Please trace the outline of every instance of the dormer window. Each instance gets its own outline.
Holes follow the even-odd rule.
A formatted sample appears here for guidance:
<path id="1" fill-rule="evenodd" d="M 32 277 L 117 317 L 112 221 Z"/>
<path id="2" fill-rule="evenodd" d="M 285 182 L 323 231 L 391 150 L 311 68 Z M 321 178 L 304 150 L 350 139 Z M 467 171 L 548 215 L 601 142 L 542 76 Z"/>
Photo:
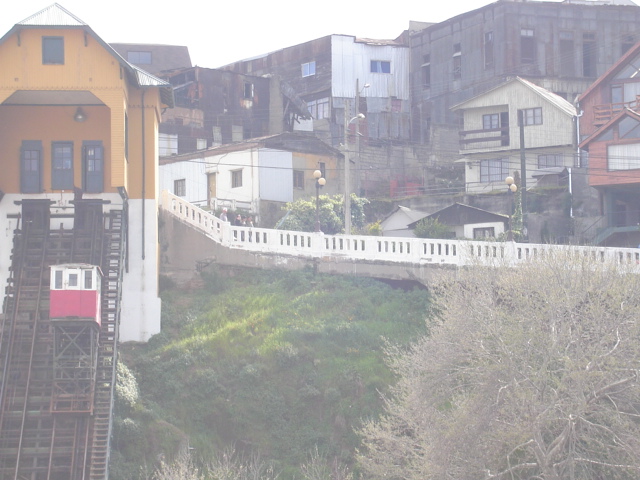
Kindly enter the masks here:
<path id="1" fill-rule="evenodd" d="M 42 63 L 47 64 L 60 65 L 64 64 L 64 37 L 42 37 Z"/>

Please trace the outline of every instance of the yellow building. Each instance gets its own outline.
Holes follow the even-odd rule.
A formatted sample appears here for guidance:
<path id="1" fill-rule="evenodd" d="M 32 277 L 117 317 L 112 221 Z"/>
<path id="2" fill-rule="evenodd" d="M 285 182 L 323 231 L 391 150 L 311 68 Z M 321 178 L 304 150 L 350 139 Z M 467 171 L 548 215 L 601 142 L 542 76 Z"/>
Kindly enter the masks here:
<path id="1" fill-rule="evenodd" d="M 158 171 L 157 134 L 162 108 L 173 107 L 173 93 L 170 84 L 130 64 L 98 36 L 89 26 L 59 5 L 54 4 L 17 24 L 0 39 L 0 223 L 3 233 L 0 240 L 0 285 L 4 288 L 9 277 L 12 244 L 11 233 L 19 224 L 23 200 L 43 199 L 51 203 L 51 228 L 67 228 L 65 216 L 79 197 L 102 202 L 104 213 L 113 207 L 125 210 L 128 223 L 127 269 L 123 282 L 121 341 L 145 341 L 160 330 L 160 302 L 157 292 L 158 264 L 157 225 Z"/>

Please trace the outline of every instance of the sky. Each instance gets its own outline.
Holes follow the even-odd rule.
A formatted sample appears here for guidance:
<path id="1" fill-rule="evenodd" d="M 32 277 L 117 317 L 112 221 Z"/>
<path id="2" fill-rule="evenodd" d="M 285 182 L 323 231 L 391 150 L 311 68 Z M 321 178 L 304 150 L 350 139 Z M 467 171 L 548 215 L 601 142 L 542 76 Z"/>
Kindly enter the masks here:
<path id="1" fill-rule="evenodd" d="M 394 39 L 409 27 L 409 21 L 440 22 L 457 15 L 490 4 L 493 0 L 433 0 L 422 2 L 411 0 L 397 0 L 392 2 L 372 1 L 323 0 L 312 2 L 285 0 L 167 0 L 163 1 L 117 0 L 104 1 L 80 0 L 57 0 L 60 5 L 85 22 L 107 43 L 147 43 L 188 46 L 193 65 L 215 68 L 240 60 L 257 56 L 332 34 L 342 34 L 375 39 Z M 4 0 L 0 20 L 0 37 L 17 23 L 54 3 L 54 0 Z"/>

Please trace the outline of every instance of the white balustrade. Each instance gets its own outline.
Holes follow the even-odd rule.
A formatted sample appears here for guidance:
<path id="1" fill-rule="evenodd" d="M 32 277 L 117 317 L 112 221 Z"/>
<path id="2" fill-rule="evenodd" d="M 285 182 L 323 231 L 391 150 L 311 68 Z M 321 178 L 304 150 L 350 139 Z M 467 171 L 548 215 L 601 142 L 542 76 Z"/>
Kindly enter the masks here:
<path id="1" fill-rule="evenodd" d="M 345 259 L 379 262 L 408 263 L 415 265 L 437 265 L 468 266 L 472 265 L 493 266 L 517 265 L 556 252 L 566 252 L 578 259 L 583 257 L 630 267 L 634 271 L 640 272 L 640 248 L 593 247 L 505 242 L 484 242 L 478 241 L 347 235 L 326 235 L 322 233 L 280 230 L 250 227 L 234 226 L 164 190 L 161 199 L 161 208 L 170 212 L 182 221 L 191 225 L 224 246 L 252 251 L 311 258 L 339 257 Z"/>

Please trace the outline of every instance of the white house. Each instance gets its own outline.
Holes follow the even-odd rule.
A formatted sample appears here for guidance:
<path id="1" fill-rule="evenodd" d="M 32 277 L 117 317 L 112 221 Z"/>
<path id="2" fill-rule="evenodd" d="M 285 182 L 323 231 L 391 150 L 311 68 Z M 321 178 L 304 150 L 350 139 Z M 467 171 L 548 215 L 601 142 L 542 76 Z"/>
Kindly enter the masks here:
<path id="1" fill-rule="evenodd" d="M 565 167 L 572 168 L 575 159 L 577 136 L 575 107 L 561 97 L 522 78 L 516 77 L 492 89 L 451 108 L 462 113 L 463 129 L 460 133 L 460 153 L 465 164 L 465 175 L 466 191 L 470 193 L 486 193 L 496 190 L 506 190 L 505 179 L 517 170 L 522 177 L 522 154 L 524 153 L 527 189 L 535 186 L 539 179 L 563 171 Z M 523 120 L 523 146 L 521 142 L 520 116 Z"/>
<path id="2" fill-rule="evenodd" d="M 319 169 L 326 181 L 321 194 L 336 194 L 344 191 L 342 154 L 313 135 L 299 132 L 289 132 L 215 147 L 200 152 L 161 159 L 161 188 L 183 197 L 190 202 L 218 212 L 225 207 L 232 211 L 240 210 L 252 214 L 261 225 L 270 225 L 283 215 L 282 206 L 299 198 L 316 196 L 314 171 Z"/>

